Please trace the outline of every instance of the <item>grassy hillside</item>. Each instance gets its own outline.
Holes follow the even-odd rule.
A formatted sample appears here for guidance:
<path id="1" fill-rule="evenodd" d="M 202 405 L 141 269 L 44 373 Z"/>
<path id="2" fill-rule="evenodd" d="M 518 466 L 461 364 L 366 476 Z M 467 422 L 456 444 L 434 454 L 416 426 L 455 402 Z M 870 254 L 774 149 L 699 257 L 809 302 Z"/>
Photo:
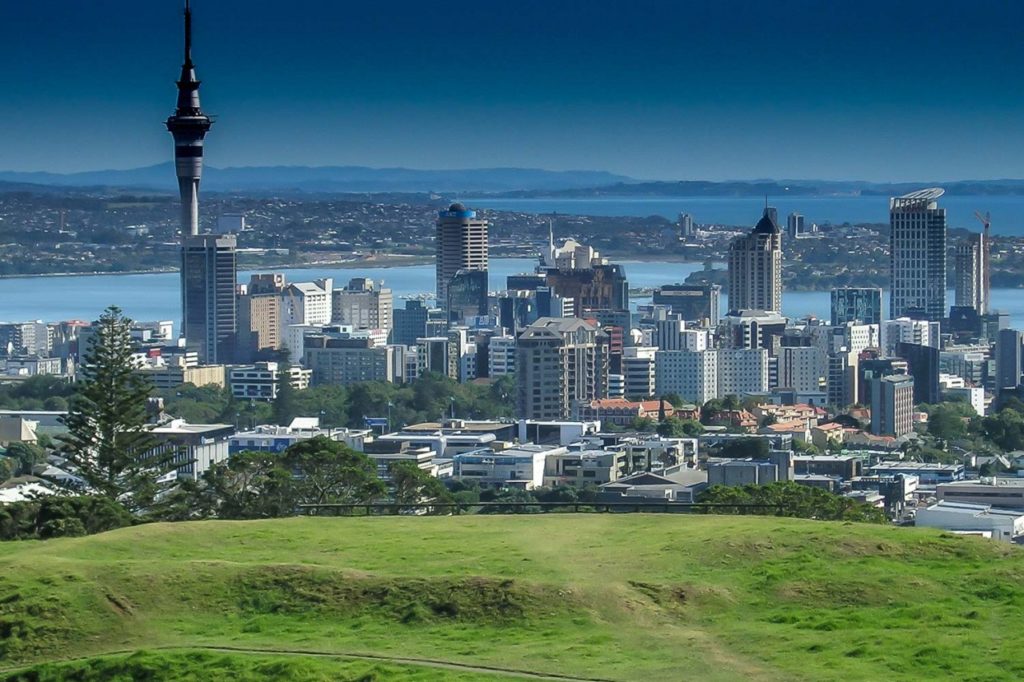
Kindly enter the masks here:
<path id="1" fill-rule="evenodd" d="M 534 679 L 668 680 L 917 679 L 995 680 L 1024 678 L 1024 552 L 1013 547 L 923 530 L 753 517 L 558 514 L 538 516 L 352 518 L 149 525 L 86 538 L 0 544 L 0 679 L 107 680 L 118 670 L 128 679 L 467 680 L 523 679 L 522 673 L 535 673 Z M 24 671 L 26 664 L 103 655 L 115 655 Z M 296 656 L 297 651 L 340 656 Z"/>

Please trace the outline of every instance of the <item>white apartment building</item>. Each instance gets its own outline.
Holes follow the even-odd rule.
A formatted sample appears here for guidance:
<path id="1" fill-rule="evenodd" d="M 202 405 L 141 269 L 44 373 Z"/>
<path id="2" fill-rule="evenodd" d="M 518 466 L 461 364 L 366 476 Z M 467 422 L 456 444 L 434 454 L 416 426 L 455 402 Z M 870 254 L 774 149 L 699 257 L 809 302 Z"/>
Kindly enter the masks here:
<path id="1" fill-rule="evenodd" d="M 655 355 L 659 349 L 655 347 L 634 347 L 624 347 L 621 362 L 624 381 L 623 389 L 626 396 L 634 396 L 645 398 L 655 395 L 656 381 L 656 366 Z"/>
<path id="2" fill-rule="evenodd" d="M 901 342 L 940 348 L 940 326 L 939 322 L 920 320 L 903 317 L 895 319 L 883 321 L 881 327 L 881 346 L 886 356 L 895 358 L 897 345 Z"/>
<path id="3" fill-rule="evenodd" d="M 325 325 L 330 324 L 332 317 L 332 296 L 333 278 L 325 278 L 309 282 L 294 283 L 285 287 L 281 294 L 282 299 L 281 312 L 281 324 L 283 328 L 292 325 Z"/>
<path id="4" fill-rule="evenodd" d="M 747 393 L 760 393 L 768 390 L 768 372 L 769 368 L 768 351 L 762 348 L 743 348 L 741 349 L 723 349 L 718 351 L 718 397 L 729 395 L 743 395 Z"/>
<path id="5" fill-rule="evenodd" d="M 713 349 L 702 351 L 660 351 L 656 352 L 655 369 L 656 391 L 658 395 L 673 393 L 678 394 L 683 400 L 700 405 L 718 396 L 718 351 Z"/>
<path id="6" fill-rule="evenodd" d="M 490 377 L 498 377 L 515 373 L 516 339 L 512 336 L 493 336 L 489 341 L 488 369 Z"/>
<path id="7" fill-rule="evenodd" d="M 232 366 L 228 373 L 228 381 L 232 394 L 236 399 L 270 401 L 274 400 L 277 396 L 280 378 L 280 367 L 278 362 L 261 362 L 246 366 Z M 297 390 L 303 390 L 309 387 L 312 371 L 296 366 L 289 366 L 290 385 Z"/>

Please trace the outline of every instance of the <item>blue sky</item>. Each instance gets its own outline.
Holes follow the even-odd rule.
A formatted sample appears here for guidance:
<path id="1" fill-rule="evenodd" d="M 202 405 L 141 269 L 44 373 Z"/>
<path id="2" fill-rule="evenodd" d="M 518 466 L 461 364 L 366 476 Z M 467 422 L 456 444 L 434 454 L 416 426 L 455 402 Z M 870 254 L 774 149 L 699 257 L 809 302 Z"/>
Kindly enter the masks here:
<path id="1" fill-rule="evenodd" d="M 640 178 L 681 179 L 819 178 L 892 181 L 1024 177 L 1024 92 L 1022 88 L 1024 3 L 986 0 L 962 2 L 788 0 L 687 2 L 680 0 L 436 0 L 432 2 L 308 0 L 194 0 L 195 51 L 205 110 L 219 118 L 207 141 L 207 162 L 213 165 L 326 164 L 437 168 L 500 166 L 611 170 Z M 36 0 L 6 4 L 0 34 L 7 62 L 0 108 L 5 133 L 0 169 L 68 171 L 145 166 L 170 158 L 170 138 L 161 124 L 174 106 L 174 84 L 181 61 L 181 4 L 175 0 Z"/>

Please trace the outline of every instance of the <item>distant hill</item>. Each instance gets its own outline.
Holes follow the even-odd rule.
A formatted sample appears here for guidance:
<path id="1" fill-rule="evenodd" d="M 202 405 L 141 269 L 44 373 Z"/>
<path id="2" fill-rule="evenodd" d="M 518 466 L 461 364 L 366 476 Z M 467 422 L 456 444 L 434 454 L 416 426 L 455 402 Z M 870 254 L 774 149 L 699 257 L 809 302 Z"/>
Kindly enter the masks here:
<path id="1" fill-rule="evenodd" d="M 0 678 L 5 680 L 216 679 L 248 681 L 341 679 L 447 681 L 524 679 L 635 682 L 694 680 L 1007 680 L 1024 678 L 1024 580 L 1024 550 L 1001 543 L 928 530 L 767 517 L 654 514 L 539 514 L 512 516 L 301 518 L 266 521 L 199 522 L 143 525 L 84 538 L 0 543 Z M 12 667 L 52 662 L 17 674 Z"/>
<path id="2" fill-rule="evenodd" d="M 613 184 L 583 188 L 575 187 L 558 190 L 528 189 L 503 192 L 500 196 L 510 198 L 576 198 L 599 197 L 645 197 L 756 196 L 816 196 L 851 195 L 896 196 L 927 187 L 943 187 L 948 195 L 1024 195 L 1024 180 L 1003 180 L 897 183 L 873 183 L 857 181 L 783 180 L 723 181 L 682 181 L 618 182 Z"/>
<path id="3" fill-rule="evenodd" d="M 208 191 L 236 192 L 275 191 L 321 193 L 399 192 L 404 193 L 429 192 L 457 193 L 462 192 L 486 193 L 519 190 L 538 190 L 553 191 L 618 183 L 631 181 L 628 177 L 600 171 L 556 171 L 516 168 L 490 168 L 455 170 L 422 170 L 403 168 L 375 168 L 352 166 L 311 167 L 299 166 L 249 167 L 219 167 L 205 166 L 203 177 L 203 190 Z M 67 187 L 94 187 L 98 186 L 175 191 L 177 186 L 172 162 L 126 170 L 107 170 L 62 174 L 39 172 L 0 171 L 0 181 Z"/>

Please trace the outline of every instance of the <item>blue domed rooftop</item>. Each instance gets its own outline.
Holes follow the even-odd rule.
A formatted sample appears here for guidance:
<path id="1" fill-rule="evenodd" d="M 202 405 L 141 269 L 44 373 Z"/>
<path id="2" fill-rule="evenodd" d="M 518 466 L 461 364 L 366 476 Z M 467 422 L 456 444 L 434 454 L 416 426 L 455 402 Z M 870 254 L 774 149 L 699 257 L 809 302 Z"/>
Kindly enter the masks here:
<path id="1" fill-rule="evenodd" d="M 770 207 L 766 207 L 764 210 L 763 216 L 755 226 L 753 232 L 757 234 L 778 234 L 781 232 L 779 227 L 773 217 L 772 211 Z"/>

